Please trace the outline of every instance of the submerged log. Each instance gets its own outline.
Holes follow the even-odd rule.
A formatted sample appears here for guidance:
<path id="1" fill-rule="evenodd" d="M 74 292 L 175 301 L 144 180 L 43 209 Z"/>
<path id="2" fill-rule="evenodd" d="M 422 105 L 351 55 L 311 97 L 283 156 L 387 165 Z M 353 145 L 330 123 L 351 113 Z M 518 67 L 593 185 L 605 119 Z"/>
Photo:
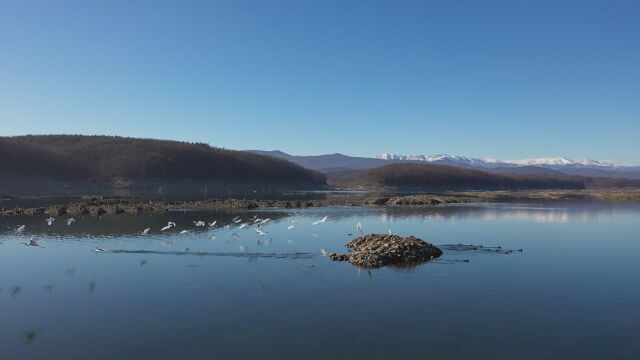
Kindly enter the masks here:
<path id="1" fill-rule="evenodd" d="M 333 253 L 329 254 L 329 258 L 334 261 L 347 261 L 357 266 L 375 268 L 390 265 L 395 265 L 400 266 L 414 264 L 434 259 L 442 255 L 442 251 L 435 246 L 413 236 L 403 237 L 397 235 L 377 234 L 369 234 L 364 236 L 356 238 L 345 245 L 352 251 L 346 254 L 339 254 Z"/>

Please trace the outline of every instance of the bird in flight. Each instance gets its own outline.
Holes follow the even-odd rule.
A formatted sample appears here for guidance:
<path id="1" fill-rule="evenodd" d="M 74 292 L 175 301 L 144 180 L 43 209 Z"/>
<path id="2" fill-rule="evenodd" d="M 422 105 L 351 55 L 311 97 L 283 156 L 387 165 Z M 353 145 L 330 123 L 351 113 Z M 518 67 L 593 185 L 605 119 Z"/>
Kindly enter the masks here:
<path id="1" fill-rule="evenodd" d="M 313 223 L 311 224 L 313 225 L 317 225 L 323 223 L 325 223 L 328 218 L 328 216 L 323 217 L 321 220 L 316 221 Z"/>
<path id="2" fill-rule="evenodd" d="M 160 230 L 162 231 L 169 230 L 171 228 L 176 226 L 177 225 L 173 222 L 168 222 L 167 226 L 164 227 Z"/>
<path id="3" fill-rule="evenodd" d="M 27 225 L 23 225 L 19 226 L 16 230 L 16 233 L 21 233 L 25 230 L 26 226 Z"/>
<path id="4" fill-rule="evenodd" d="M 38 244 L 37 240 L 33 237 L 31 237 L 29 241 L 29 242 L 22 243 L 27 246 L 32 246 L 44 248 L 44 247 Z"/>

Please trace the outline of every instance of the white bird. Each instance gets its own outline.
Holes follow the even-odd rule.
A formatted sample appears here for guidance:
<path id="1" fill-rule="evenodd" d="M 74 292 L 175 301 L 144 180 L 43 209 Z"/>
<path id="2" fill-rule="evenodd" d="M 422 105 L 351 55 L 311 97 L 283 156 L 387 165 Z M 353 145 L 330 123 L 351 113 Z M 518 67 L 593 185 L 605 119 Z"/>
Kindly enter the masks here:
<path id="1" fill-rule="evenodd" d="M 235 217 L 231 220 L 234 222 L 239 219 L 241 218 L 238 216 Z"/>
<path id="2" fill-rule="evenodd" d="M 323 223 L 325 223 L 328 218 L 328 216 L 323 217 L 321 220 L 316 221 L 313 223 L 311 224 L 313 225 L 317 225 Z"/>
<path id="3" fill-rule="evenodd" d="M 69 226 L 76 221 L 76 219 L 72 217 L 68 219 L 67 220 L 67 225 Z"/>
<path id="4" fill-rule="evenodd" d="M 203 227 L 207 224 L 203 221 L 194 221 L 192 222 L 196 225 L 195 226 L 199 227 Z"/>
<path id="5" fill-rule="evenodd" d="M 21 233 L 25 230 L 26 226 L 27 225 L 23 225 L 19 226 L 16 230 L 17 233 Z"/>
<path id="6" fill-rule="evenodd" d="M 289 222 L 293 224 L 299 222 L 296 220 L 290 220 Z"/>
<path id="7" fill-rule="evenodd" d="M 389 235 L 393 235 L 392 231 L 390 230 L 392 229 L 388 229 L 388 233 Z"/>
<path id="8" fill-rule="evenodd" d="M 268 234 L 260 229 L 255 229 L 255 231 L 261 236 L 265 236 L 263 235 Z"/>
<path id="9" fill-rule="evenodd" d="M 244 228 L 249 225 L 246 223 L 244 223 L 242 224 L 237 228 L 242 229 Z"/>
<path id="10" fill-rule="evenodd" d="M 98 247 L 95 247 L 95 251 L 96 253 L 101 252 L 105 252 L 106 250 L 102 248 Z"/>
<path id="11" fill-rule="evenodd" d="M 55 219 L 54 217 L 50 216 L 49 218 L 45 220 L 47 222 L 48 226 L 50 226 L 54 223 Z"/>
<path id="12" fill-rule="evenodd" d="M 254 223 L 257 223 L 262 221 L 262 219 L 258 218 L 257 217 L 254 221 Z"/>
<path id="13" fill-rule="evenodd" d="M 178 234 L 185 234 L 189 232 L 188 230 L 183 230 Z"/>
<path id="14" fill-rule="evenodd" d="M 362 225 L 359 221 L 356 225 L 356 231 L 361 232 L 362 230 Z"/>
<path id="15" fill-rule="evenodd" d="M 44 248 L 44 247 L 38 244 L 37 240 L 33 237 L 31 237 L 29 242 L 27 243 L 22 243 L 25 244 L 27 246 L 34 246 Z"/>
<path id="16" fill-rule="evenodd" d="M 262 225 L 268 222 L 269 221 L 271 220 L 268 218 L 267 218 L 261 221 L 261 223 Z"/>
<path id="17" fill-rule="evenodd" d="M 291 230 L 296 227 L 292 224 L 293 225 L 290 225 L 286 228 L 289 230 Z"/>
<path id="18" fill-rule="evenodd" d="M 224 228 L 229 229 L 230 227 L 230 225 L 228 224 L 224 226 L 226 227 Z"/>
<path id="19" fill-rule="evenodd" d="M 145 228 L 142 233 L 143 235 L 147 235 L 151 229 L 152 228 Z"/>
<path id="20" fill-rule="evenodd" d="M 209 227 L 215 227 L 215 226 L 217 222 L 217 220 L 212 221 L 214 222 L 209 223 Z"/>
<path id="21" fill-rule="evenodd" d="M 327 256 L 328 254 L 325 249 L 320 249 L 320 250 L 323 255 L 323 256 Z"/>
<path id="22" fill-rule="evenodd" d="M 164 227 L 160 230 L 163 231 L 168 230 L 175 226 L 175 223 L 171 222 L 169 222 L 167 226 Z"/>

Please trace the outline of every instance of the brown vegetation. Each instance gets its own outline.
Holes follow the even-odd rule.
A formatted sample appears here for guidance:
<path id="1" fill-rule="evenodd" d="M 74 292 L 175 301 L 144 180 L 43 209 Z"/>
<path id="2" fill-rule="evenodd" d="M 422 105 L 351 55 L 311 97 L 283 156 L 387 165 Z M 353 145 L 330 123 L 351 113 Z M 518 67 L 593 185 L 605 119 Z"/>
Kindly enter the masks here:
<path id="1" fill-rule="evenodd" d="M 481 170 L 442 165 L 428 164 L 391 164 L 373 169 L 342 171 L 328 174 L 328 181 L 331 185 L 352 187 L 357 186 L 375 186 L 405 188 L 416 188 L 434 190 L 513 190 L 536 189 L 572 189 L 629 187 L 640 187 L 640 181 L 627 179 L 599 178 L 559 175 L 551 173 L 538 174 L 526 173 L 499 173 Z"/>
<path id="2" fill-rule="evenodd" d="M 0 137 L 0 176 L 40 176 L 55 179 L 74 180 L 109 181 L 115 178 L 155 178 L 223 180 L 261 182 L 292 183 L 300 182 L 320 184 L 325 184 L 325 176 L 315 171 L 303 168 L 288 161 L 242 151 L 233 151 L 212 147 L 206 144 L 159 140 L 105 136 L 50 135 L 36 136 Z"/>

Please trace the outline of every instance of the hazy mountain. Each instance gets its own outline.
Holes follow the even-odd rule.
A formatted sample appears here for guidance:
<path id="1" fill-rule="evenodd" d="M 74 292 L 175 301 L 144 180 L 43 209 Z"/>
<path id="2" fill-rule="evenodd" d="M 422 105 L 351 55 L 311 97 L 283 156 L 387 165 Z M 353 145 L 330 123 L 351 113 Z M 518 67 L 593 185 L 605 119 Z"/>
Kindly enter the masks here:
<path id="1" fill-rule="evenodd" d="M 446 163 L 454 165 L 459 165 L 483 168 L 498 168 L 535 167 L 551 169 L 570 175 L 605 176 L 617 176 L 626 177 L 635 175 L 640 175 L 640 166 L 623 165 L 617 162 L 588 159 L 584 159 L 574 160 L 566 157 L 546 158 L 540 158 L 517 160 L 501 160 L 490 158 L 477 158 L 444 154 L 434 155 L 400 155 L 388 153 L 384 153 L 376 156 L 377 159 L 396 161 L 414 161 L 432 163 Z"/>
<path id="2" fill-rule="evenodd" d="M 389 162 L 381 159 L 360 157 L 353 157 L 337 153 L 324 155 L 308 156 L 295 156 L 276 150 L 270 151 L 254 150 L 250 150 L 251 152 L 287 160 L 309 169 L 312 169 L 324 172 L 328 172 L 355 169 L 366 169 L 373 168 L 389 164 Z"/>
<path id="3" fill-rule="evenodd" d="M 547 175 L 551 176 L 572 175 L 595 177 L 606 177 L 640 179 L 640 166 L 628 166 L 608 161 L 600 161 L 588 159 L 574 160 L 567 158 L 543 158 L 519 160 L 500 160 L 488 158 L 477 158 L 444 154 L 436 155 L 400 155 L 388 153 L 378 155 L 374 158 L 360 157 L 353 157 L 341 154 L 334 154 L 310 156 L 297 156 L 278 151 L 263 151 L 255 150 L 252 152 L 288 160 L 304 167 L 326 173 L 339 171 L 369 169 L 396 163 L 427 163 L 439 165 L 447 165 L 464 168 L 488 170 L 504 174 L 511 173 L 516 174 Z"/>

